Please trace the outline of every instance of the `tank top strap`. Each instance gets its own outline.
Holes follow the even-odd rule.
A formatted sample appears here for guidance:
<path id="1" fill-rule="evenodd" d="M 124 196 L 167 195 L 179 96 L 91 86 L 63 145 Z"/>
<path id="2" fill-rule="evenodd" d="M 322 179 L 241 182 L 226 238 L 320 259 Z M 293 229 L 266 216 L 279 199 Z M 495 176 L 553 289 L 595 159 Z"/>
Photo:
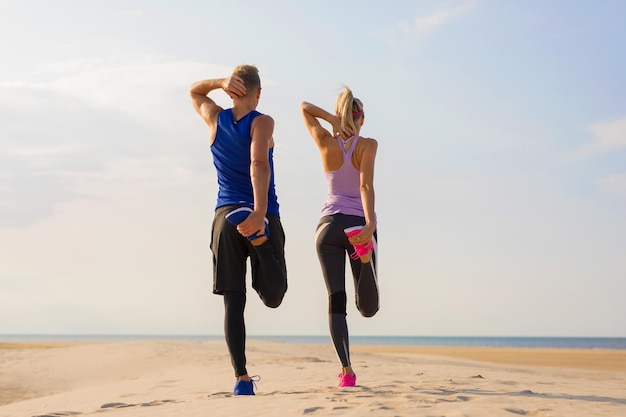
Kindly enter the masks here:
<path id="1" fill-rule="evenodd" d="M 354 139 L 350 145 L 349 149 L 345 150 L 344 146 L 345 142 L 339 137 L 337 137 L 344 159 L 346 158 L 344 157 L 351 157 L 354 151 L 356 144 L 360 137 L 359 135 L 357 135 L 353 136 Z"/>

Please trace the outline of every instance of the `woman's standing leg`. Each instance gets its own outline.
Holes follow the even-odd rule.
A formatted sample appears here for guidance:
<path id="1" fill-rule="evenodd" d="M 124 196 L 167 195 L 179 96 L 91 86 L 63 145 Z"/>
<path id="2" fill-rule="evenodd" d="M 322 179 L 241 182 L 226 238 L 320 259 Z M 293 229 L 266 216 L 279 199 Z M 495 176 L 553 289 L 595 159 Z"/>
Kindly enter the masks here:
<path id="1" fill-rule="evenodd" d="M 341 225 L 336 222 L 336 216 L 323 216 L 318 225 L 316 233 L 316 247 L 329 298 L 329 325 L 331 338 L 343 368 L 350 367 L 349 341 L 346 317 L 346 303 L 347 299 L 345 289 L 345 264 L 346 250 L 340 242 L 346 239 Z"/>

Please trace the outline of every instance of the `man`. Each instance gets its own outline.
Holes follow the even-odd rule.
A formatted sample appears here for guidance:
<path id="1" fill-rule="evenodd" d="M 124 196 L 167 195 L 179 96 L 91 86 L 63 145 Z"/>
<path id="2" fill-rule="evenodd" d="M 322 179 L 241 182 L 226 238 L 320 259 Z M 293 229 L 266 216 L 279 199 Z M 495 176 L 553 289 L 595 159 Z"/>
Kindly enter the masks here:
<path id="1" fill-rule="evenodd" d="M 287 281 L 284 248 L 285 237 L 279 216 L 279 207 L 274 184 L 273 153 L 273 137 L 274 121 L 270 116 L 259 113 L 256 109 L 261 95 L 261 86 L 257 68 L 250 65 L 242 65 L 235 68 L 230 77 L 205 80 L 194 83 L 190 89 L 191 100 L 196 111 L 208 125 L 211 150 L 217 173 L 218 185 L 217 203 L 212 227 L 211 248 L 213 255 L 213 293 L 223 295 L 225 310 L 225 336 L 236 378 L 234 395 L 254 395 L 253 384 L 246 368 L 245 343 L 246 339 L 244 313 L 246 298 L 246 261 L 250 257 L 252 285 L 267 307 L 275 308 L 280 305 L 287 289 Z M 220 88 L 233 99 L 233 107 L 225 110 L 206 95 Z"/>

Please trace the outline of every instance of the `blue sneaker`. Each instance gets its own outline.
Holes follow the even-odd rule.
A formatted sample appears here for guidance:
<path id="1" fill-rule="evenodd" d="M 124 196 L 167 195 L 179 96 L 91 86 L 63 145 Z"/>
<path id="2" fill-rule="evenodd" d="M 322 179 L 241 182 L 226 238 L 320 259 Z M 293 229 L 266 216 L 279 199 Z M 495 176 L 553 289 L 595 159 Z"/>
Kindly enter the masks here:
<path id="1" fill-rule="evenodd" d="M 256 386 L 254 382 L 260 380 L 260 376 L 256 375 L 252 377 L 250 381 L 238 380 L 234 387 L 234 396 L 245 395 L 255 395 L 254 390 Z"/>
<path id="2" fill-rule="evenodd" d="M 232 224 L 236 226 L 243 222 L 249 215 L 253 210 L 247 207 L 241 207 L 232 211 L 226 215 L 225 219 Z M 258 235 L 258 232 L 248 237 L 247 236 L 248 240 L 255 240 L 265 235 L 269 240 L 269 222 L 267 218 L 264 218 L 265 224 L 265 233 L 262 235 Z"/>

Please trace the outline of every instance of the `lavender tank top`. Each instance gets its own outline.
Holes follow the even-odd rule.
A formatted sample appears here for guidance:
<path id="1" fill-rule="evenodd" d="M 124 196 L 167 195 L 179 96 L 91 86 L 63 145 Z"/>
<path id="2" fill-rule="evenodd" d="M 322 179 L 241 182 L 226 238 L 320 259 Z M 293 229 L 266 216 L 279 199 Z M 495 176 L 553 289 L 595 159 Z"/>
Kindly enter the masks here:
<path id="1" fill-rule="evenodd" d="M 364 217 L 364 213 L 360 193 L 360 171 L 353 166 L 351 160 L 356 144 L 359 139 L 357 134 L 352 142 L 350 148 L 346 151 L 343 146 L 340 138 L 337 138 L 343 155 L 343 164 L 338 170 L 325 172 L 328 185 L 328 196 L 322 208 L 322 216 L 330 215 L 339 213 Z"/>

